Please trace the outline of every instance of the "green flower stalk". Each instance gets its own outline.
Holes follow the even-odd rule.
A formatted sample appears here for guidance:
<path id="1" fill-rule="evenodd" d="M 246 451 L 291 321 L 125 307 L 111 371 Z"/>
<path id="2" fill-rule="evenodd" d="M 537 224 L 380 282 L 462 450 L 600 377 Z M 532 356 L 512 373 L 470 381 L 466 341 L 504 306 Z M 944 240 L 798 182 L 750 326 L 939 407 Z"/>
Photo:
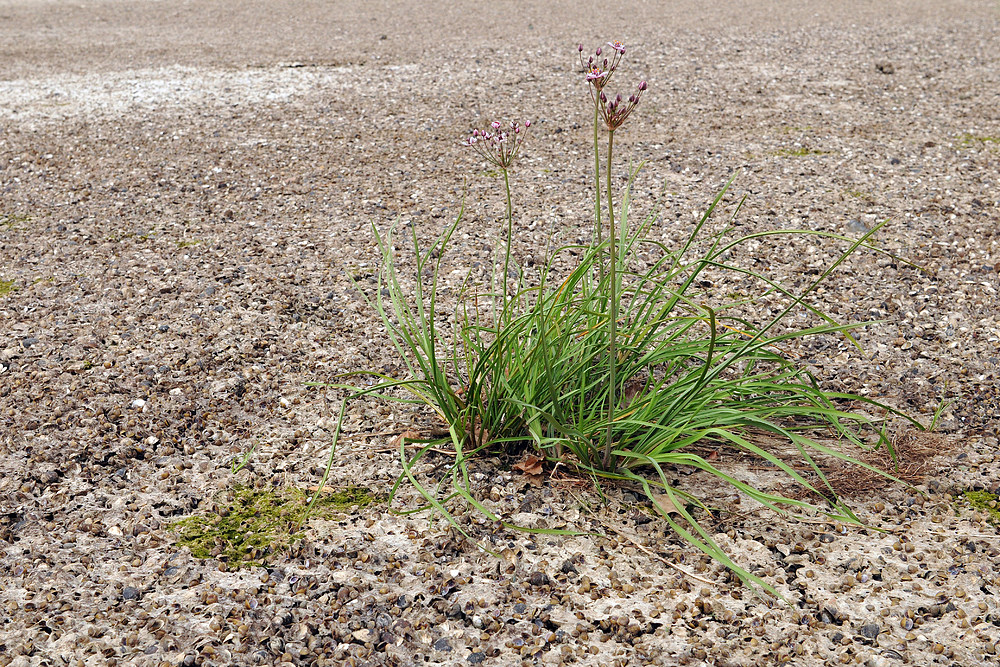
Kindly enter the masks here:
<path id="1" fill-rule="evenodd" d="M 494 121 L 488 130 L 482 131 L 475 129 L 462 145 L 472 147 L 482 157 L 501 171 L 504 179 L 506 199 L 506 218 L 507 222 L 502 290 L 503 313 L 508 313 L 508 280 L 513 227 L 512 222 L 512 198 L 508 172 L 523 142 L 527 129 L 532 125 L 530 119 L 522 126 L 516 121 L 510 121 L 506 130 L 500 121 Z"/>
<path id="2" fill-rule="evenodd" d="M 611 173 L 615 131 L 622 126 L 637 105 L 642 94 L 648 88 L 645 81 L 640 82 L 637 92 L 624 101 L 620 94 L 609 100 L 604 90 L 627 49 L 620 41 L 612 41 L 607 44 L 612 50 L 612 58 L 606 58 L 598 64 L 592 56 L 584 65 L 591 95 L 595 105 L 594 134 L 595 162 L 595 212 L 598 246 L 603 246 L 603 228 L 601 214 L 600 159 L 598 132 L 599 121 L 603 120 L 608 132 L 607 164 L 605 170 L 609 228 L 609 290 L 610 312 L 608 322 L 609 346 L 609 411 L 605 446 L 602 458 L 603 468 L 613 471 L 612 460 L 613 439 L 612 428 L 618 400 L 616 371 L 617 361 L 616 337 L 618 314 L 617 265 L 618 259 Z M 599 263 L 599 279 L 603 284 L 604 276 L 603 263 Z M 603 50 L 599 47 L 595 52 L 599 59 Z M 583 48 L 581 44 L 578 49 L 582 60 Z"/>

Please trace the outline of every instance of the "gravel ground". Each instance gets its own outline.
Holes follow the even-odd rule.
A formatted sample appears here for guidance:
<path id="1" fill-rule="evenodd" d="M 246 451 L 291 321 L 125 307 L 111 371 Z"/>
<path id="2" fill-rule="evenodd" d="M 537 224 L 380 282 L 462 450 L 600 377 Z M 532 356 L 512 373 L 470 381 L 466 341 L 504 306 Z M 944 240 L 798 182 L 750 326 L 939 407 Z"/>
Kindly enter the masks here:
<path id="1" fill-rule="evenodd" d="M 586 10 L 570 2 L 421 3 L 163 2 L 0 1 L 0 644 L 0 665 L 382 665 L 447 664 L 975 665 L 996 663 L 1000 644 L 1000 535 L 985 513 L 969 507 L 964 490 L 998 491 L 1000 287 L 1000 5 L 991 1 L 728 3 L 608 3 Z M 650 88 L 618 139 L 620 162 L 647 160 L 637 183 L 637 206 L 649 206 L 665 187 L 658 235 L 668 242 L 682 237 L 736 168 L 741 169 L 724 214 L 746 193 L 742 229 L 807 228 L 854 235 L 889 218 L 877 241 L 922 268 L 862 252 L 851 258 L 819 294 L 828 313 L 848 321 L 880 319 L 860 332 L 866 355 L 830 338 L 799 350 L 826 387 L 865 393 L 927 421 L 947 401 L 935 434 L 901 430 L 895 436 L 916 491 L 841 474 L 853 507 L 876 531 L 809 519 L 784 523 L 695 474 L 681 482 L 728 509 L 713 527 L 720 543 L 791 602 L 768 604 L 662 528 L 627 489 L 614 490 L 606 507 L 588 486 L 554 478 L 537 487 L 503 461 L 483 460 L 473 470 L 478 492 L 515 524 L 603 533 L 567 538 L 507 532 L 472 514 L 461 521 L 501 555 L 485 555 L 440 522 L 390 513 L 384 502 L 309 524 L 306 539 L 254 569 L 193 557 L 168 527 L 177 518 L 214 512 L 236 485 L 309 488 L 319 482 L 339 394 L 305 387 L 355 369 L 399 370 L 379 325 L 348 279 L 375 280 L 373 224 L 412 223 L 426 241 L 455 217 L 465 194 L 466 217 L 444 275 L 463 276 L 488 262 L 503 204 L 496 182 L 459 142 L 498 115 L 534 121 L 514 174 L 519 224 L 515 253 L 523 261 L 540 259 L 547 239 L 572 240 L 589 234 L 590 107 L 575 51 L 613 38 L 631 47 L 617 84 L 646 78 Z M 393 406 L 358 403 L 350 411 L 329 484 L 361 484 L 385 494 L 401 470 L 392 442 L 423 419 Z M 837 248 L 801 238 L 746 250 L 775 276 L 797 276 L 830 262 Z M 766 486 L 780 484 L 743 460 L 722 461 L 733 473 Z M 251 464 L 234 475 L 231 462 L 256 444 Z M 394 507 L 416 506 L 405 489 Z"/>

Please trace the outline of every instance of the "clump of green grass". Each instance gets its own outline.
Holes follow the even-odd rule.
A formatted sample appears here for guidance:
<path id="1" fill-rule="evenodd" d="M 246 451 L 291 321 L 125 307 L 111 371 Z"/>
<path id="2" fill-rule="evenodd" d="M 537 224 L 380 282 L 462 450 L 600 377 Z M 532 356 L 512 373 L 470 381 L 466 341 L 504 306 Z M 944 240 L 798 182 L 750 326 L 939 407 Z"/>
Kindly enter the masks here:
<path id="1" fill-rule="evenodd" d="M 0 297 L 5 296 L 16 290 L 17 288 L 14 280 L 8 280 L 0 279 Z"/>
<path id="2" fill-rule="evenodd" d="M 448 508 L 462 500 L 490 519 L 510 525 L 480 498 L 470 482 L 469 464 L 477 455 L 530 453 L 606 484 L 626 484 L 645 493 L 662 518 L 687 542 L 722 563 L 746 583 L 775 590 L 728 558 L 690 508 L 708 511 L 711 500 L 674 485 L 674 470 L 688 468 L 715 477 L 784 517 L 815 511 L 844 522 L 861 523 L 832 488 L 817 460 L 830 457 L 886 474 L 841 452 L 840 445 L 891 449 L 885 419 L 899 412 L 864 396 L 827 391 L 784 350 L 788 342 L 812 336 L 840 336 L 856 345 L 850 331 L 862 324 L 835 322 L 810 300 L 819 285 L 859 247 L 878 251 L 869 241 L 880 225 L 858 239 L 813 230 L 769 230 L 733 237 L 740 200 L 728 221 L 713 230 L 710 221 L 737 176 L 727 183 L 678 248 L 649 238 L 650 227 L 660 222 L 658 209 L 635 217 L 631 195 L 634 170 L 616 207 L 612 176 L 614 136 L 637 106 L 646 86 L 643 81 L 627 99 L 608 91 L 626 48 L 612 41 L 606 59 L 599 52 L 582 63 L 594 110 L 594 233 L 590 244 L 557 247 L 535 275 L 528 275 L 511 254 L 514 209 L 509 173 L 530 124 L 494 122 L 486 131 L 475 130 L 466 142 L 502 174 L 507 203 L 503 237 L 489 289 L 465 284 L 448 327 L 441 325 L 438 282 L 443 260 L 463 213 L 427 248 L 421 248 L 411 228 L 415 267 L 412 279 L 397 272 L 395 227 L 375 233 L 382 254 L 377 283 L 369 292 L 355 284 L 383 320 L 386 332 L 409 371 L 403 379 L 359 370 L 378 381 L 372 386 L 339 385 L 352 391 L 342 404 L 329 469 L 348 401 L 372 395 L 431 408 L 448 432 L 447 438 L 422 440 L 416 452 L 399 443 L 404 472 L 397 483 L 409 482 L 423 495 L 426 505 L 463 530 Z M 796 290 L 758 271 L 739 253 L 749 242 L 764 243 L 793 233 L 843 247 L 839 257 L 820 275 Z M 750 456 L 780 471 L 818 501 L 808 502 L 756 487 L 702 455 L 706 447 Z M 758 294 L 734 299 L 703 288 L 708 273 L 725 274 L 758 284 Z M 453 457 L 444 479 L 431 486 L 416 466 L 432 448 L 450 447 Z M 753 320 L 754 305 L 763 300 L 780 303 L 777 314 L 761 321 Z M 804 328 L 788 330 L 785 316 L 805 309 L 814 321 Z M 601 129 L 606 139 L 602 172 Z M 570 270 L 559 274 L 554 267 L 569 264 Z"/>
<path id="3" fill-rule="evenodd" d="M 363 508 L 377 501 L 375 494 L 369 489 L 355 486 L 321 494 L 311 506 L 308 492 L 296 488 L 274 489 L 258 489 L 239 486 L 226 493 L 229 497 L 213 514 L 188 517 L 172 523 L 170 527 L 178 536 L 178 544 L 189 548 L 195 558 L 217 558 L 233 568 L 262 565 L 268 557 L 284 549 L 303 537 L 300 527 L 309 514 L 321 517 L 333 517 L 349 511 L 353 508 Z"/>

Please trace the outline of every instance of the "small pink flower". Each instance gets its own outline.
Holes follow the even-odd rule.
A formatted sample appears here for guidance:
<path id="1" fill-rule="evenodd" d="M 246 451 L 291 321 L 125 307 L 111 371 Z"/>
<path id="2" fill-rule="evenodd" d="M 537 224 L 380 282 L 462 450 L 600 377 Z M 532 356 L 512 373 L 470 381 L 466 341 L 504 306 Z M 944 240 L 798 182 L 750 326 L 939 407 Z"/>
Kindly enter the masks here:
<path id="1" fill-rule="evenodd" d="M 587 81 L 591 82 L 596 81 L 603 79 L 607 76 L 607 72 L 600 69 L 600 67 L 595 66 L 591 67 L 586 76 Z"/>
<path id="2" fill-rule="evenodd" d="M 608 47 L 609 46 L 620 54 L 624 54 L 626 49 L 623 43 L 617 40 L 613 41 L 607 43 Z"/>

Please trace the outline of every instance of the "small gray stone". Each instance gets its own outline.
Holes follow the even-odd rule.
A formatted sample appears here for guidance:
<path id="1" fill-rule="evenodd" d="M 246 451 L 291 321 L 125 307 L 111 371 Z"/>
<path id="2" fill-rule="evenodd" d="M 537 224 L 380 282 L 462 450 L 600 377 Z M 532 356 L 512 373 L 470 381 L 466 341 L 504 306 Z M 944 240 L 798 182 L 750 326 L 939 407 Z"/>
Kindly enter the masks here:
<path id="1" fill-rule="evenodd" d="M 140 594 L 139 590 L 134 587 L 129 586 L 124 588 L 122 594 L 123 600 L 135 600 L 139 598 Z"/>
<path id="2" fill-rule="evenodd" d="M 448 652 L 452 650 L 452 648 L 447 638 L 441 638 L 434 642 L 433 646 L 435 650 L 439 651 Z"/>
<path id="3" fill-rule="evenodd" d="M 472 664 L 479 664 L 485 661 L 486 655 L 484 652 L 475 652 L 470 654 L 467 658 L 468 662 Z"/>
<path id="4" fill-rule="evenodd" d="M 880 625 L 872 623 L 874 624 L 868 624 L 861 626 L 858 630 L 859 634 L 867 638 L 872 639 L 876 639 L 881 630 Z"/>
<path id="5" fill-rule="evenodd" d="M 539 571 L 535 571 L 530 574 L 528 578 L 529 583 L 534 586 L 541 586 L 549 584 L 550 580 L 548 576 L 543 572 Z"/>

